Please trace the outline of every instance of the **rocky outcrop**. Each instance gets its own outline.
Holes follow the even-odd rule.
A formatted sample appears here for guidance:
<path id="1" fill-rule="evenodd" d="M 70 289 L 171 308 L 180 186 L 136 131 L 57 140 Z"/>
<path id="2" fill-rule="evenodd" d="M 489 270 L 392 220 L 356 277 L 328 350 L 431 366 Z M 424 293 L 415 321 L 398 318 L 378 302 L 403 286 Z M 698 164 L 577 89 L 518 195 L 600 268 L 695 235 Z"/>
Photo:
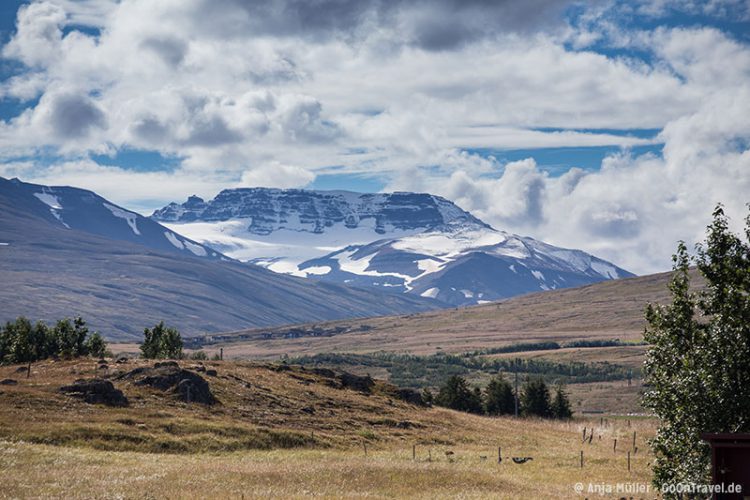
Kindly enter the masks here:
<path id="1" fill-rule="evenodd" d="M 484 227 L 483 223 L 451 202 L 440 197 L 422 193 L 388 193 L 366 194 L 338 191 L 314 191 L 294 189 L 242 188 L 224 190 L 213 199 L 207 202 L 196 196 L 192 196 L 183 204 L 173 203 L 153 213 L 152 219 L 163 222 L 205 222 L 224 221 L 235 218 L 248 219 L 247 232 L 258 235 L 266 235 L 283 228 L 312 233 L 323 233 L 328 228 L 340 223 L 348 229 L 364 226 L 373 227 L 375 233 L 382 234 L 394 229 L 407 230 L 431 228 L 446 224 L 469 223 Z"/>
<path id="2" fill-rule="evenodd" d="M 132 380 L 135 386 L 147 386 L 176 394 L 180 400 L 189 403 L 198 403 L 212 405 L 218 402 L 212 393 L 208 382 L 202 377 L 194 372 L 180 368 L 179 364 L 173 361 L 156 363 L 153 367 L 145 367 L 137 368 L 117 378 Z"/>
<path id="3" fill-rule="evenodd" d="M 64 393 L 81 399 L 85 402 L 91 404 L 103 404 L 108 406 L 121 407 L 128 406 L 128 401 L 122 391 L 115 388 L 111 381 L 101 379 L 78 379 L 71 385 L 61 387 L 60 391 Z"/>

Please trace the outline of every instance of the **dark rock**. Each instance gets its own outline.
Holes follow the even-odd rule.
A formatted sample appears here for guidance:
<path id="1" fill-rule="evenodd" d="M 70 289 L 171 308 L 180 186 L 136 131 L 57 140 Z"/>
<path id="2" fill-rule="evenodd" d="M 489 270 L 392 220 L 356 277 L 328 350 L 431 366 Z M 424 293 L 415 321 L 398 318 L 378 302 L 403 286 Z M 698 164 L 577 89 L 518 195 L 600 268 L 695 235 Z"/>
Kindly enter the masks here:
<path id="1" fill-rule="evenodd" d="M 341 383 L 342 387 L 349 388 L 366 393 L 370 393 L 374 385 L 373 379 L 369 376 L 360 376 L 345 372 L 338 376 L 338 378 Z"/>
<path id="2" fill-rule="evenodd" d="M 217 370 L 213 369 L 209 369 L 205 371 L 206 375 L 211 376 L 217 376 Z"/>
<path id="3" fill-rule="evenodd" d="M 203 365 L 196 365 L 198 366 L 194 366 L 191 368 L 197 372 L 206 372 L 206 367 Z"/>
<path id="4" fill-rule="evenodd" d="M 155 363 L 154 368 L 171 367 L 179 368 L 179 364 L 175 361 L 162 361 L 164 362 L 159 362 Z"/>
<path id="5" fill-rule="evenodd" d="M 16 373 L 24 373 L 29 371 L 29 367 L 25 366 L 22 366 L 15 370 Z"/>
<path id="6" fill-rule="evenodd" d="M 327 378 L 335 378 L 336 374 L 333 370 L 325 368 L 315 368 L 311 371 L 316 374 Z"/>
<path id="7" fill-rule="evenodd" d="M 134 380 L 134 385 L 143 386 L 149 386 L 164 391 L 170 391 L 176 393 L 184 402 L 196 402 L 211 405 L 217 402 L 210 390 L 210 386 L 206 380 L 196 373 L 188 370 L 181 369 L 176 362 L 165 362 L 156 364 L 153 368 L 145 367 L 137 368 L 118 377 L 120 379 L 127 379 Z"/>
<path id="8" fill-rule="evenodd" d="M 121 357 L 116 360 L 117 365 L 118 364 L 124 364 L 129 362 L 129 359 L 126 357 Z"/>
<path id="9" fill-rule="evenodd" d="M 0 380 L 0 385 L 17 385 L 18 383 L 19 382 L 13 379 L 5 379 L 1 381 Z"/>
<path id="10" fill-rule="evenodd" d="M 398 398 L 408 403 L 420 406 L 426 406 L 419 391 L 411 389 L 405 388 L 399 388 L 396 393 Z"/>
<path id="11" fill-rule="evenodd" d="M 307 406 L 309 407 L 304 407 L 300 410 L 304 413 L 310 414 L 314 414 L 315 412 L 314 408 Z"/>
<path id="12" fill-rule="evenodd" d="M 216 401 L 210 390 L 208 382 L 196 375 L 196 377 L 186 378 L 177 383 L 176 392 L 182 400 L 188 403 L 196 402 L 208 405 L 213 405 Z"/>
<path id="13" fill-rule="evenodd" d="M 107 364 L 103 364 L 98 367 L 98 370 L 108 370 L 109 368 L 109 366 Z"/>
<path id="14" fill-rule="evenodd" d="M 71 385 L 61 387 L 60 391 L 70 395 L 83 399 L 86 403 L 93 404 L 101 404 L 120 407 L 128 405 L 128 401 L 123 392 L 115 388 L 111 381 L 100 379 L 78 379 Z"/>

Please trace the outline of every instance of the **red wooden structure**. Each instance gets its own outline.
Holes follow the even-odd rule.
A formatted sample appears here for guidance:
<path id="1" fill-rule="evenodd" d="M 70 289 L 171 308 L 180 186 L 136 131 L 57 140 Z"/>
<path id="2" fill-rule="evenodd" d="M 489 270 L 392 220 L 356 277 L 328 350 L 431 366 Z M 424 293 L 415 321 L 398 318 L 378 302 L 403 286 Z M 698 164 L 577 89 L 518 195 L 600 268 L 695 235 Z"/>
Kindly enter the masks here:
<path id="1" fill-rule="evenodd" d="M 702 434 L 702 439 L 710 443 L 712 452 L 712 476 L 713 484 L 738 484 L 742 486 L 741 493 L 727 494 L 716 494 L 713 498 L 717 500 L 739 499 L 750 498 L 750 434 L 734 434 L 730 433 L 710 434 Z"/>

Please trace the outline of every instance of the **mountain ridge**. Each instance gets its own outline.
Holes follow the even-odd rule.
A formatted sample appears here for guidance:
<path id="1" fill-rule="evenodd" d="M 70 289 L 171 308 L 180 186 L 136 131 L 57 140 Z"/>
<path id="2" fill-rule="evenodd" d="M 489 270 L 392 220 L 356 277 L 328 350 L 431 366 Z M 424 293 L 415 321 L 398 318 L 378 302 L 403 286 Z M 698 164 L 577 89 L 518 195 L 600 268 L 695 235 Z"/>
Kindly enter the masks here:
<path id="1" fill-rule="evenodd" d="M 80 315 L 110 340 L 137 340 L 143 328 L 164 320 L 187 336 L 214 331 L 255 326 L 422 311 L 439 307 L 434 301 L 389 295 L 370 290 L 312 281 L 278 274 L 259 267 L 223 258 L 206 258 L 187 252 L 154 249 L 134 241 L 118 240 L 63 224 L 48 210 L 49 206 L 27 192 L 17 193 L 15 184 L 3 179 L 0 184 L 0 279 L 4 286 L 0 288 L 0 320 L 9 320 L 21 315 L 47 321 Z M 133 231 L 125 220 L 115 219 L 123 231 Z"/>
<path id="2" fill-rule="evenodd" d="M 277 272 L 337 283 L 376 288 L 394 293 L 406 293 L 437 299 L 449 305 L 470 305 L 540 290 L 568 287 L 609 279 L 632 276 L 628 271 L 582 251 L 555 247 L 540 241 L 497 230 L 447 199 L 426 193 L 357 193 L 345 191 L 320 191 L 299 189 L 238 188 L 223 190 L 209 202 L 192 195 L 184 204 L 171 203 L 151 216 L 169 227 L 239 260 L 257 264 Z"/>

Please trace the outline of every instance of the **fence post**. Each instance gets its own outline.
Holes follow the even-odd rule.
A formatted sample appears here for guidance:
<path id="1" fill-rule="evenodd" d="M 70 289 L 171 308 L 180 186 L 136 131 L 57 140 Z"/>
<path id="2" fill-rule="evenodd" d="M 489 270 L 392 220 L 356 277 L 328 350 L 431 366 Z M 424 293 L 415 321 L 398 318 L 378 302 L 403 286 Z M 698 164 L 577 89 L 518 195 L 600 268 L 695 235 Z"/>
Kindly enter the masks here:
<path id="1" fill-rule="evenodd" d="M 367 456 L 367 446 L 366 441 L 363 441 L 363 447 L 365 456 Z"/>
<path id="2" fill-rule="evenodd" d="M 634 431 L 633 434 L 633 449 L 637 448 L 636 447 L 636 431 Z"/>
<path id="3" fill-rule="evenodd" d="M 415 444 L 413 445 L 412 456 L 413 456 L 413 460 L 416 460 L 416 446 Z"/>
<path id="4" fill-rule="evenodd" d="M 628 471 L 632 470 L 631 469 L 631 456 L 630 451 L 628 451 L 627 456 L 627 461 Z"/>
<path id="5" fill-rule="evenodd" d="M 501 453 L 501 447 L 498 447 L 498 463 L 500 463 L 502 462 Z"/>
<path id="6" fill-rule="evenodd" d="M 583 468 L 584 464 L 584 453 L 582 449 L 580 452 L 580 468 Z"/>
<path id="7" fill-rule="evenodd" d="M 616 452 L 617 443 L 617 439 L 616 438 L 614 439 L 613 452 Z"/>

